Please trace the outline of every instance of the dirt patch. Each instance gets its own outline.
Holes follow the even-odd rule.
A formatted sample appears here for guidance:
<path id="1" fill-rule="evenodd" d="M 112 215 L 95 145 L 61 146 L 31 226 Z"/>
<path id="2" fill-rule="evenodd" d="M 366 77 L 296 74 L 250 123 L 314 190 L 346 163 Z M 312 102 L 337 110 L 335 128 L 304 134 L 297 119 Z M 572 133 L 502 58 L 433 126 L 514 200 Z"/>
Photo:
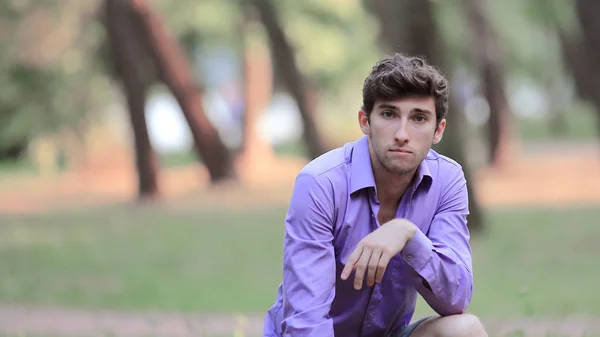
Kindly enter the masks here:
<path id="1" fill-rule="evenodd" d="M 73 310 L 54 308 L 36 308 L 0 306 L 0 333 L 19 335 L 51 335 L 64 337 L 77 336 L 96 336 L 100 335 L 137 337 L 148 336 L 262 336 L 263 314 L 247 315 L 182 314 L 149 312 L 121 312 Z M 573 316 L 562 318 L 500 319 L 482 319 L 491 336 L 546 336 L 550 335 L 565 336 L 587 336 L 600 333 L 600 318 L 596 317 Z"/>
<path id="2" fill-rule="evenodd" d="M 477 196 L 483 205 L 493 207 L 538 205 L 567 206 L 575 204 L 600 204 L 600 151 L 597 146 L 583 146 L 576 144 L 558 147 L 549 144 L 544 148 L 525 151 L 501 169 L 482 168 L 476 171 L 473 183 Z M 280 204 L 285 205 L 288 201 L 296 174 L 308 161 L 302 158 L 266 156 L 259 161 L 240 160 L 237 165 L 240 180 L 236 183 L 211 186 L 206 169 L 201 165 L 191 165 L 183 168 L 163 169 L 159 179 L 164 202 L 171 205 L 184 206 L 231 207 Z M 0 213 L 35 213 L 50 210 L 131 202 L 135 200 L 137 184 L 133 165 L 125 161 L 119 161 L 113 165 L 105 164 L 99 169 L 82 172 L 71 172 L 51 177 L 31 177 L 17 179 L 0 185 Z"/>

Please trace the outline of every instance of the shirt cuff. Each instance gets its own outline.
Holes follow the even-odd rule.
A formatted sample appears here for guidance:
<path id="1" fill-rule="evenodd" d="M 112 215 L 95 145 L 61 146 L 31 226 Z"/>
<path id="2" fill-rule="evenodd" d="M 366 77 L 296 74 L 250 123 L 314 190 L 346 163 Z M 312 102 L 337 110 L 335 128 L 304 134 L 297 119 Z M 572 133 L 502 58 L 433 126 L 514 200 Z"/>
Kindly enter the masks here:
<path id="1" fill-rule="evenodd" d="M 430 239 L 419 229 L 417 229 L 415 234 L 407 243 L 401 253 L 403 260 L 425 279 L 429 279 L 431 275 L 426 271 L 431 268 L 426 268 L 428 261 L 433 257 L 433 245 Z"/>

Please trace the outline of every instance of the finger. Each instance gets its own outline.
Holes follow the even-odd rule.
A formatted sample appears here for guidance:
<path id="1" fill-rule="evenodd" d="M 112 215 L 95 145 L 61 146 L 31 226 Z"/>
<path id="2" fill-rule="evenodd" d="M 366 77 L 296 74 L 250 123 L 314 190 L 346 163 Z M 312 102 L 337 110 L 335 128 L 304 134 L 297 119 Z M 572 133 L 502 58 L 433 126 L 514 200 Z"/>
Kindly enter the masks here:
<path id="1" fill-rule="evenodd" d="M 358 262 L 356 266 L 356 271 L 355 275 L 354 288 L 359 291 L 362 287 L 365 272 L 369 261 L 372 254 L 372 250 L 369 248 L 365 247 Z"/>
<path id="2" fill-rule="evenodd" d="M 369 287 L 374 285 L 375 281 L 376 274 L 380 258 L 382 253 L 381 249 L 375 249 L 372 254 L 370 259 L 368 263 L 367 272 L 367 284 Z"/>
<path id="3" fill-rule="evenodd" d="M 350 255 L 346 264 L 342 272 L 341 277 L 342 280 L 346 280 L 350 275 L 351 271 L 353 270 L 356 263 L 359 259 L 360 258 L 363 251 L 363 246 L 360 242 L 359 244 L 355 249 L 351 255 Z"/>
<path id="4" fill-rule="evenodd" d="M 377 270 L 375 280 L 375 282 L 380 283 L 383 277 L 392 256 L 392 255 L 385 251 L 384 250 L 378 262 L 376 270 Z"/>

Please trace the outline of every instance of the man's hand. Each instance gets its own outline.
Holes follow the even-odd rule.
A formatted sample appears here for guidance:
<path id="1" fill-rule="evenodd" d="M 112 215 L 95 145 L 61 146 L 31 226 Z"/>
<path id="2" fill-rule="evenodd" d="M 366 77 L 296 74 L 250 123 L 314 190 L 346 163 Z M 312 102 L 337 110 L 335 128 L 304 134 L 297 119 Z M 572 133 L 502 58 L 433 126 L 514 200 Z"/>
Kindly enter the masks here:
<path id="1" fill-rule="evenodd" d="M 362 239 L 350 256 L 344 269 L 341 275 L 342 280 L 346 280 L 349 276 L 352 270 L 356 268 L 354 287 L 357 291 L 362 288 L 363 280 L 365 271 L 368 271 L 367 280 L 367 285 L 372 286 L 381 281 L 390 259 L 401 251 L 416 232 L 417 228 L 414 224 L 405 219 L 393 219 L 385 224 Z"/>

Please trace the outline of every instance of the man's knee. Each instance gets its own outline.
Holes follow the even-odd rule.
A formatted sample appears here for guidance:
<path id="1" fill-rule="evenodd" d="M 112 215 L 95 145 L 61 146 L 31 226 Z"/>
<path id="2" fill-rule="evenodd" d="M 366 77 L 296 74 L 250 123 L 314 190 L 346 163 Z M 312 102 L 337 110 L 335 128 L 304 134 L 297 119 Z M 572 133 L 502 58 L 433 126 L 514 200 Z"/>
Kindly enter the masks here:
<path id="1" fill-rule="evenodd" d="M 440 317 L 426 321 L 417 328 L 411 337 L 427 336 L 442 337 L 488 337 L 487 333 L 479 318 L 471 314 L 460 314 L 444 317 Z"/>
<path id="2" fill-rule="evenodd" d="M 482 337 L 487 336 L 487 334 L 482 323 L 477 316 L 470 314 L 462 314 L 460 315 L 450 316 L 453 318 L 452 325 L 449 330 L 449 334 L 444 334 L 440 336 L 449 337 L 469 337 L 473 336 Z"/>

